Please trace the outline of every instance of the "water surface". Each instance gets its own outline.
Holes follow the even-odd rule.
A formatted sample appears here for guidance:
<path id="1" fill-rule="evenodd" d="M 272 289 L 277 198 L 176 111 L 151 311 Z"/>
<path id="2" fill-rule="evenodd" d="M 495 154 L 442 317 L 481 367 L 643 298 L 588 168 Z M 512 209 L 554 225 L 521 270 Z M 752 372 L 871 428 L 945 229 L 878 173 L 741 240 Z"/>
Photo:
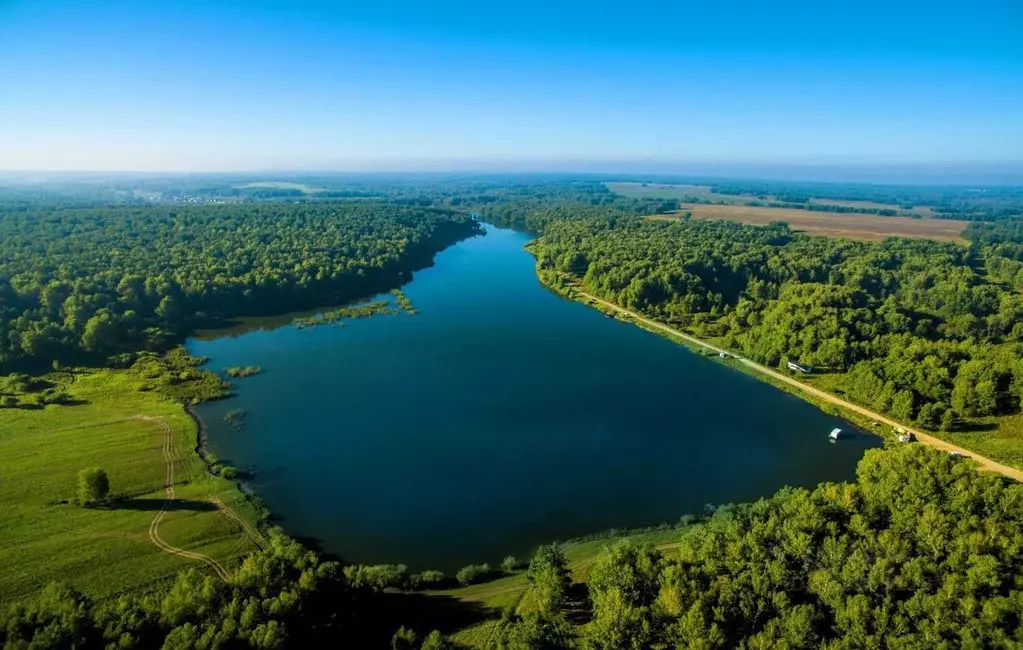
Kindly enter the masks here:
<path id="1" fill-rule="evenodd" d="M 862 433 L 832 445 L 826 435 L 835 426 L 851 431 L 853 427 L 784 392 L 637 327 L 609 319 L 589 307 L 557 297 L 538 284 L 531 257 L 522 250 L 528 235 L 489 227 L 487 236 L 464 241 L 439 254 L 434 267 L 418 272 L 404 290 L 420 313 L 352 321 L 343 327 L 298 328 L 287 326 L 188 344 L 193 353 L 210 356 L 212 369 L 255 364 L 265 369 L 262 375 L 237 380 L 237 397 L 199 408 L 210 429 L 210 444 L 220 457 L 259 470 L 254 486 L 292 535 L 319 538 L 326 549 L 355 562 L 404 562 L 415 568 L 455 569 L 471 562 L 498 561 L 506 554 L 525 555 L 539 543 L 620 527 L 653 525 L 714 504 L 757 499 L 783 486 L 851 479 L 857 459 L 880 440 Z M 226 410 L 246 409 L 246 428 L 236 434 L 221 421 Z"/>

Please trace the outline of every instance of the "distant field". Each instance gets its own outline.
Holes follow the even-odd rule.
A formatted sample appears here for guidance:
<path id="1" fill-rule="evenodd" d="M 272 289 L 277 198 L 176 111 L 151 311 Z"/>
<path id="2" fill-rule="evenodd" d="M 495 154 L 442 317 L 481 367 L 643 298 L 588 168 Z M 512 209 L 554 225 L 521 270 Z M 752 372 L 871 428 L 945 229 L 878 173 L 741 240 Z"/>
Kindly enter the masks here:
<path id="1" fill-rule="evenodd" d="M 702 185 L 670 184 L 622 182 L 610 182 L 605 185 L 613 192 L 627 197 L 636 198 L 677 199 L 683 202 L 687 199 L 712 202 L 716 204 L 722 204 L 743 206 L 752 201 L 779 201 L 775 195 L 747 195 L 721 194 L 712 192 L 710 186 Z M 919 205 L 910 210 L 904 210 L 900 205 L 864 201 L 838 200 L 811 198 L 810 201 L 815 204 L 867 209 L 895 210 L 907 216 L 916 215 L 924 217 L 933 216 L 933 209 Z M 774 210 L 784 210 L 787 208 L 770 208 Z"/>
<path id="2" fill-rule="evenodd" d="M 305 193 L 314 193 L 324 191 L 323 188 L 320 188 L 298 183 L 288 182 L 283 182 L 261 181 L 236 186 L 243 189 L 250 188 L 279 189 L 290 189 L 299 190 Z"/>
<path id="3" fill-rule="evenodd" d="M 52 374 L 46 378 L 62 387 L 79 404 L 49 405 L 42 409 L 0 408 L 0 578 L 0 605 L 37 591 L 51 581 L 60 580 L 98 599 L 125 593 L 140 593 L 164 586 L 184 567 L 208 568 L 199 562 L 165 553 L 153 545 L 147 532 L 164 501 L 165 462 L 163 451 L 164 423 L 170 426 L 177 506 L 159 523 L 159 536 L 172 546 L 207 555 L 229 566 L 254 548 L 238 526 L 207 501 L 214 495 L 248 520 L 255 521 L 251 510 L 232 483 L 209 475 L 195 451 L 195 427 L 181 405 L 152 392 L 140 392 L 140 380 L 125 371 L 102 370 Z M 73 504 L 79 469 L 100 466 L 110 475 L 111 495 L 124 497 L 122 501 L 109 508 L 83 508 Z M 136 419 L 140 414 L 153 419 Z"/>
<path id="4" fill-rule="evenodd" d="M 902 213 L 911 214 L 917 214 L 921 216 L 928 217 L 934 214 L 933 210 L 929 207 L 921 206 L 916 206 L 909 210 L 904 210 L 900 205 L 873 202 L 868 201 L 835 200 L 814 198 L 810 201 L 815 204 L 859 208 L 866 208 L 896 210 Z"/>
<path id="5" fill-rule="evenodd" d="M 752 200 L 757 200 L 756 197 L 721 194 L 712 193 L 710 186 L 700 185 L 642 183 L 626 182 L 609 182 L 605 184 L 612 192 L 633 198 L 683 199 L 689 197 L 718 202 L 725 202 L 731 204 L 743 204 Z M 769 196 L 766 200 L 773 200 L 774 196 Z"/>
<path id="6" fill-rule="evenodd" d="M 887 217 L 865 214 L 846 214 L 817 212 L 795 209 L 767 208 L 730 205 L 688 204 L 682 206 L 682 210 L 691 212 L 693 218 L 707 220 L 728 220 L 757 225 L 764 225 L 774 221 L 785 221 L 795 230 L 806 232 L 810 234 L 866 240 L 881 240 L 890 236 L 931 239 L 952 241 L 960 239 L 968 223 L 960 221 L 940 219 L 916 219 L 909 217 Z M 651 217 L 658 219 L 678 219 L 678 214 L 666 214 Z"/>

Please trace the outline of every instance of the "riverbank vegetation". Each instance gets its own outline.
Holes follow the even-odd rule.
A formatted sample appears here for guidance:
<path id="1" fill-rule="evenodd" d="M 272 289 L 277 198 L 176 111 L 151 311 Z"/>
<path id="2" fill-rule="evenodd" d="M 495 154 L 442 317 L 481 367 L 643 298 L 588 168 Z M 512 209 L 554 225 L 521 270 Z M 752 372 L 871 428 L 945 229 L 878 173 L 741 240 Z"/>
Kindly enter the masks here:
<path id="1" fill-rule="evenodd" d="M 660 222 L 615 215 L 597 219 L 551 221 L 534 247 L 540 273 L 557 284 L 558 273 L 579 282 L 591 293 L 703 337 L 713 339 L 761 363 L 784 368 L 790 360 L 813 368 L 829 388 L 856 402 L 932 430 L 943 430 L 961 444 L 1019 468 L 1023 463 L 1023 431 L 984 435 L 991 418 L 1019 413 L 1023 390 L 1023 297 L 1016 289 L 997 282 L 985 272 L 985 261 L 996 255 L 980 240 L 968 247 L 950 243 L 896 239 L 870 243 L 799 235 L 782 224 L 756 228 L 727 222 Z M 1012 445 L 1002 444 L 998 435 L 1014 437 Z"/>

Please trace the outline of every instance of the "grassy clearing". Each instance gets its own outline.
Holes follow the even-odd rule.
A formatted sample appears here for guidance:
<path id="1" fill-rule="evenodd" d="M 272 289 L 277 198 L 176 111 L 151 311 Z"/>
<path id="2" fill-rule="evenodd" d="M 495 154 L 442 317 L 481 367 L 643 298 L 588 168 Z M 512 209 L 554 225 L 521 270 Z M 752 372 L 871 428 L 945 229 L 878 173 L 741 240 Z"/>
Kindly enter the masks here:
<path id="1" fill-rule="evenodd" d="M 684 204 L 681 209 L 691 213 L 693 219 L 714 220 L 728 220 L 754 225 L 764 225 L 777 221 L 785 221 L 795 230 L 817 235 L 864 240 L 882 240 L 890 236 L 933 239 L 959 242 L 968 222 L 943 219 L 917 219 L 910 217 L 886 217 L 868 214 L 849 214 L 807 211 L 808 210 L 728 205 Z M 680 218 L 679 214 L 656 215 L 650 218 L 670 220 Z"/>
<path id="2" fill-rule="evenodd" d="M 147 538 L 150 524 L 164 502 L 165 461 L 163 456 L 164 422 L 171 426 L 176 505 L 160 524 L 160 535 L 171 545 L 210 556 L 229 566 L 254 548 L 238 526 L 207 501 L 214 495 L 252 523 L 257 515 L 231 482 L 210 476 L 195 451 L 196 428 L 180 404 L 155 391 L 144 391 L 145 380 L 125 370 L 83 370 L 51 374 L 45 378 L 69 394 L 75 405 L 47 405 L 44 409 L 0 409 L 0 560 L 0 604 L 29 595 L 53 580 L 63 581 L 97 599 L 164 588 L 179 570 L 200 563 L 160 552 Z M 74 505 L 78 470 L 95 466 L 103 467 L 110 477 L 113 506 L 104 508 L 82 508 Z M 139 414 L 160 420 L 141 420 Z"/>
<path id="3" fill-rule="evenodd" d="M 433 595 L 451 597 L 470 603 L 482 605 L 492 612 L 492 618 L 457 632 L 451 637 L 455 642 L 474 648 L 485 648 L 490 646 L 502 612 L 505 608 L 512 607 L 519 613 L 530 612 L 534 607 L 525 570 L 515 574 L 484 583 L 461 588 L 429 593 Z M 584 583 L 597 558 L 604 547 L 628 538 L 637 543 L 650 543 L 667 553 L 678 544 L 679 530 L 673 528 L 651 532 L 630 533 L 598 539 L 567 543 L 564 548 L 572 573 L 573 582 Z"/>

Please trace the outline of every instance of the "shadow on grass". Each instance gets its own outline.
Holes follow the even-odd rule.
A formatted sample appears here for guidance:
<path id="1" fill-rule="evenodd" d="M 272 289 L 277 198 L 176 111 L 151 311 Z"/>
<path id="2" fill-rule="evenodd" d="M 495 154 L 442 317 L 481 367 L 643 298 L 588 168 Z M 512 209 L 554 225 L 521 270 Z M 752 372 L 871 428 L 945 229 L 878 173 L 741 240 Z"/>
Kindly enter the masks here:
<path id="1" fill-rule="evenodd" d="M 997 429 L 997 424 L 993 423 L 971 422 L 960 422 L 954 432 L 961 433 L 970 433 L 990 431 Z"/>
<path id="2" fill-rule="evenodd" d="M 157 511 L 163 509 L 167 503 L 167 499 L 128 499 L 111 504 L 111 509 L 126 510 L 149 511 Z M 199 501 L 180 499 L 173 499 L 166 510 L 177 511 L 212 511 L 218 509 L 214 504 L 206 501 Z"/>
<path id="3" fill-rule="evenodd" d="M 414 630 L 422 637 L 434 630 L 438 630 L 443 634 L 449 634 L 489 619 L 499 618 L 500 612 L 476 603 L 468 602 L 449 596 L 408 593 L 382 593 L 374 596 L 373 605 L 360 615 L 359 630 L 362 644 L 366 647 L 387 647 L 394 633 L 403 625 Z"/>
<path id="4" fill-rule="evenodd" d="M 592 619 L 592 610 L 590 601 L 588 588 L 585 583 L 572 583 L 570 586 L 566 595 L 566 601 L 565 612 L 567 620 L 573 625 L 578 626 L 589 623 Z"/>

